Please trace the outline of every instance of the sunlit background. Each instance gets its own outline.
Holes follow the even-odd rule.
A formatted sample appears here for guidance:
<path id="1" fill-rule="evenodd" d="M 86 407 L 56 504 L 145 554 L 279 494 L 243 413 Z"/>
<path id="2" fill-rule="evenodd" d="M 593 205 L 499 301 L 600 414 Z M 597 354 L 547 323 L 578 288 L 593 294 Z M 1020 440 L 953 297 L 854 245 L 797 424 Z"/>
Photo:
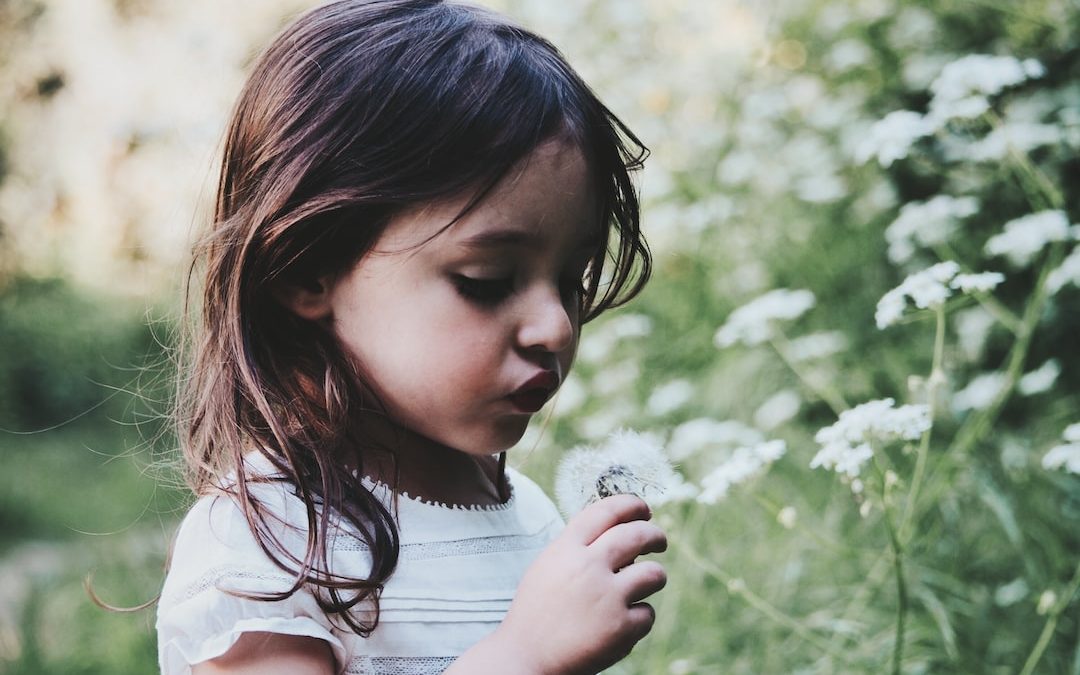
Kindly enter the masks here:
<path id="1" fill-rule="evenodd" d="M 658 625 L 615 673 L 1080 673 L 1080 609 L 1072 603 L 1080 578 L 1080 375 L 1080 251 L 1080 8 L 1074 0 L 775 0 L 491 0 L 487 2 L 550 39 L 653 152 L 641 177 L 645 228 L 656 259 L 655 279 L 639 300 L 587 326 L 576 372 L 511 457 L 522 470 L 549 488 L 561 453 L 628 426 L 650 434 L 668 449 L 685 483 L 658 512 L 673 541 L 664 559 L 672 582 L 657 599 Z M 173 375 L 170 363 L 192 239 L 208 218 L 223 127 L 252 59 L 290 17 L 315 3 L 299 0 L 0 0 L 0 673 L 147 673 L 156 668 L 152 610 L 110 613 L 90 602 L 84 577 L 105 602 L 130 607 L 154 598 L 172 533 L 191 497 L 179 488 L 167 415 Z"/>

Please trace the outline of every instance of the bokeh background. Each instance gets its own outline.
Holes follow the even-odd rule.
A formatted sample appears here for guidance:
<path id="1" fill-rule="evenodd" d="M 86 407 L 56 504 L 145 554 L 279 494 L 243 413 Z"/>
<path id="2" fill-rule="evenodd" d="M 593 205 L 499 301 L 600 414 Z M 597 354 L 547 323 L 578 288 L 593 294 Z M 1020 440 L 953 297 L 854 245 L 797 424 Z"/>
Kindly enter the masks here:
<path id="1" fill-rule="evenodd" d="M 1080 609 L 1071 602 L 1080 581 L 1080 484 L 1075 473 L 1042 460 L 1053 447 L 1080 457 L 1067 425 L 1080 422 L 1080 343 L 1078 227 L 1060 235 L 1032 234 L 1011 244 L 1035 249 L 1022 260 L 988 252 L 985 243 L 1025 213 L 1052 212 L 1067 225 L 1080 221 L 1080 7 L 1075 0 L 774 0 L 488 0 L 490 4 L 549 37 L 653 151 L 642 179 L 646 230 L 656 257 L 655 280 L 638 300 L 588 326 L 575 375 L 511 457 L 521 469 L 549 488 L 561 453 L 625 425 L 652 434 L 675 454 L 688 488 L 658 512 L 674 544 L 664 556 L 672 583 L 659 597 L 657 628 L 614 673 L 1080 673 Z M 255 54 L 289 18 L 313 3 L 303 0 L 0 0 L 0 673 L 143 673 L 155 671 L 153 611 L 105 612 L 90 601 L 84 580 L 109 604 L 132 607 L 156 595 L 172 531 L 192 497 L 179 487 L 167 413 L 189 242 L 207 216 L 219 143 L 228 111 Z M 932 406 L 935 426 L 928 444 L 880 443 L 858 484 L 809 465 L 819 449 L 814 436 L 848 406 L 884 397 Z M 944 339 L 935 351 L 935 311 L 914 312 L 898 326 L 875 326 L 877 300 L 911 273 L 946 258 L 969 270 L 1003 272 L 1006 280 L 989 294 L 951 297 L 941 311 Z M 1002 85 L 989 65 L 967 73 L 989 107 L 922 133 L 874 124 L 896 109 L 926 114 L 945 66 L 974 53 L 1036 60 L 1039 66 Z M 747 301 L 778 288 L 809 290 L 816 301 L 781 322 L 756 314 L 767 340 L 718 349 L 713 335 Z M 784 440 L 786 454 L 734 471 L 729 464 L 765 439 Z M 909 525 L 899 551 L 889 534 L 899 518 Z M 969 200 L 924 207 L 940 194 Z"/>

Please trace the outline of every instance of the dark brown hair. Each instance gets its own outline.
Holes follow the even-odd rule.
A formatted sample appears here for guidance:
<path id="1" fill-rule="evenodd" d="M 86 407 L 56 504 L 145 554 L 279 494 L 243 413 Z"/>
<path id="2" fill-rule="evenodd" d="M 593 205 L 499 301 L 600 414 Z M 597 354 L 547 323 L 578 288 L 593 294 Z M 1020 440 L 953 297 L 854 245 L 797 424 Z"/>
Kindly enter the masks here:
<path id="1" fill-rule="evenodd" d="M 308 12 L 283 31 L 258 60 L 239 98 L 227 132 L 214 220 L 197 251 L 191 277 L 204 276 L 201 322 L 193 330 L 178 401 L 178 419 L 189 484 L 198 495 L 224 489 L 237 501 L 265 554 L 296 578 L 291 589 L 259 599 L 281 600 L 310 583 L 325 610 L 365 636 L 378 624 L 378 593 L 395 568 L 400 542 L 392 513 L 359 482 L 370 443 L 354 421 L 361 407 L 374 405 L 361 377 L 325 326 L 296 317 L 275 300 L 274 289 L 346 271 L 370 248 L 388 221 L 409 206 L 473 193 L 472 206 L 512 167 L 545 141 L 561 135 L 577 145 L 585 156 L 603 211 L 606 238 L 585 273 L 582 312 L 585 321 L 637 294 L 650 274 L 650 255 L 639 228 L 639 205 L 630 173 L 640 167 L 648 150 L 597 98 L 549 42 L 487 10 L 457 3 L 426 0 L 341 0 Z M 254 448 L 264 453 L 307 507 L 307 546 L 302 558 L 289 552 L 272 536 L 267 509 L 248 488 L 249 481 L 261 479 L 244 466 L 243 455 Z M 372 565 L 367 579 L 335 577 L 329 568 L 328 531 L 333 514 L 342 516 L 370 548 Z M 373 621 L 363 622 L 348 610 L 365 599 L 376 608 Z"/>

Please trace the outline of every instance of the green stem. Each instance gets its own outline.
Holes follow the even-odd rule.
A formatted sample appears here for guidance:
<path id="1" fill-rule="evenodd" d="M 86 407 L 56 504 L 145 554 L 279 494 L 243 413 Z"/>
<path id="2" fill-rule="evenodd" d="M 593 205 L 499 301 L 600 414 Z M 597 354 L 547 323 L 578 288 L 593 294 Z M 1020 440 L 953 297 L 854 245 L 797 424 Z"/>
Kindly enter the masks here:
<path id="1" fill-rule="evenodd" d="M 893 522 L 890 506 L 889 487 L 883 471 L 881 475 L 881 486 L 883 517 L 893 555 L 893 563 L 895 575 L 897 596 L 897 612 L 892 671 L 893 675 L 901 675 L 904 647 L 906 622 L 909 606 L 909 601 L 904 570 L 904 550 Z"/>
<path id="2" fill-rule="evenodd" d="M 1025 308 L 1019 332 L 1006 358 L 1005 383 L 987 408 L 970 415 L 957 433 L 949 448 L 931 471 L 926 491 L 932 502 L 936 502 L 942 491 L 948 487 L 948 479 L 940 474 L 947 459 L 958 460 L 965 456 L 994 424 L 1019 381 L 1036 327 L 1041 318 L 1050 295 L 1046 287 L 1046 281 L 1049 274 L 1060 262 L 1064 251 L 1061 242 L 1054 244 L 1041 270 L 1031 297 Z"/>
<path id="3" fill-rule="evenodd" d="M 845 662 L 851 662 L 851 654 L 835 648 L 798 620 L 785 614 L 770 603 L 750 590 L 741 579 L 737 579 L 714 564 L 706 560 L 687 543 L 679 539 L 673 539 L 672 542 L 683 555 L 703 571 L 724 583 L 730 593 L 741 598 L 772 621 L 789 629 L 798 637 L 808 643 L 813 645 L 832 657 Z"/>
<path id="4" fill-rule="evenodd" d="M 850 408 L 841 395 L 830 387 L 817 385 L 797 361 L 790 357 L 790 343 L 780 330 L 775 330 L 769 342 L 784 363 L 791 369 L 804 385 L 827 404 L 837 416 L 842 412 Z"/>
<path id="5" fill-rule="evenodd" d="M 1080 564 L 1079 562 L 1065 593 L 1060 597 L 1048 614 L 1046 622 L 1036 643 L 1025 663 L 1020 675 L 1031 675 L 1050 642 L 1059 619 L 1080 587 Z"/>
<path id="6" fill-rule="evenodd" d="M 912 537 L 911 527 L 915 510 L 915 506 L 924 477 L 933 424 L 937 389 L 944 378 L 943 366 L 946 322 L 944 307 L 939 307 L 935 309 L 936 317 L 936 326 L 931 371 L 927 381 L 927 403 L 929 411 L 931 427 L 922 435 L 918 449 L 916 463 L 909 492 L 901 519 L 898 534 L 900 542 L 906 545 Z"/>

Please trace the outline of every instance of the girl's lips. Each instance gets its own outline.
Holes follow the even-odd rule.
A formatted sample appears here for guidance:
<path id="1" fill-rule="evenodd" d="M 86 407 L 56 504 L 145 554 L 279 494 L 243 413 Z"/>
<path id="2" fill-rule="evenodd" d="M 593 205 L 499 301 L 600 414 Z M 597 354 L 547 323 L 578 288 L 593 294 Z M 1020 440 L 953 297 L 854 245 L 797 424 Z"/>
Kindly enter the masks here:
<path id="1" fill-rule="evenodd" d="M 524 413 L 534 413 L 539 411 L 559 386 L 559 376 L 553 371 L 542 371 L 528 380 L 508 397 L 515 408 Z"/>

